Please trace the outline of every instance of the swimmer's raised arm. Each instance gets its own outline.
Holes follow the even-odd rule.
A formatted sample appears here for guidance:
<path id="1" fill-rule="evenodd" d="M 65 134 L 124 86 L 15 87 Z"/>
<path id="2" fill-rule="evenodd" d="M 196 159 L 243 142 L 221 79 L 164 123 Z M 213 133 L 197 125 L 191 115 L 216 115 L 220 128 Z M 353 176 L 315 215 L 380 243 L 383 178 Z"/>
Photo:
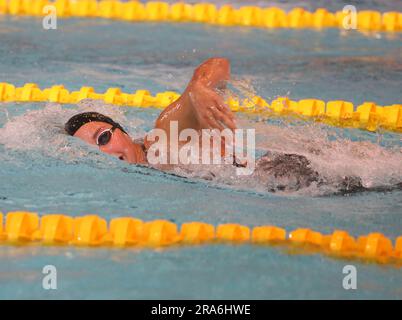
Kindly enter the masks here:
<path id="1" fill-rule="evenodd" d="M 226 83 L 230 78 L 230 62 L 225 58 L 210 58 L 197 67 L 194 72 L 193 76 L 190 83 L 197 83 L 202 85 L 211 89 L 222 89 L 226 88 Z"/>
<path id="2" fill-rule="evenodd" d="M 222 130 L 226 127 L 234 130 L 236 127 L 234 115 L 230 109 L 225 103 L 223 98 L 218 91 L 226 88 L 226 83 L 230 78 L 230 64 L 228 60 L 224 58 L 210 58 L 195 69 L 193 76 L 180 98 L 167 107 L 159 116 L 154 127 L 165 130 L 168 135 L 171 121 L 177 121 L 179 132 L 187 128 L 191 128 L 196 130 L 207 129 L 218 129 Z"/>

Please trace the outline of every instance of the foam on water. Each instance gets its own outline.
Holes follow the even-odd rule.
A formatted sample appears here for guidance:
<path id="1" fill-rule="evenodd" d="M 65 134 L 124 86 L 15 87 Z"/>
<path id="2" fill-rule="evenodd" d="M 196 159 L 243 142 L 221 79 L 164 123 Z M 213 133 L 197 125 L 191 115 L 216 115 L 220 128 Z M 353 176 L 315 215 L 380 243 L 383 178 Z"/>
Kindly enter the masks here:
<path id="1" fill-rule="evenodd" d="M 268 151 L 274 151 L 282 153 L 303 155 L 310 160 L 312 169 L 334 184 L 317 187 L 314 183 L 310 187 L 291 193 L 303 195 L 319 195 L 337 192 L 337 184 L 345 177 L 360 177 L 363 186 L 367 188 L 382 187 L 390 187 L 402 181 L 402 150 L 401 146 L 385 147 L 367 140 L 353 141 L 332 129 L 318 124 L 275 125 L 263 122 L 257 123 L 248 119 L 243 119 L 237 123 L 244 128 L 256 128 L 258 154 L 262 154 Z M 191 177 L 203 178 L 239 188 L 253 189 L 260 192 L 267 192 L 267 186 L 256 175 L 246 176 L 237 176 L 234 167 L 229 165 L 194 165 L 174 169 L 176 173 Z"/>
<path id="2" fill-rule="evenodd" d="M 41 161 L 43 156 L 61 160 L 67 162 L 73 162 L 78 160 L 90 162 L 92 160 L 99 163 L 103 162 L 108 163 L 108 158 L 96 149 L 85 144 L 78 140 L 67 135 L 64 130 L 64 123 L 72 116 L 80 112 L 91 111 L 97 111 L 125 124 L 132 129 L 129 131 L 133 137 L 143 133 L 135 129 L 142 122 L 140 119 L 128 120 L 121 109 L 115 107 L 111 107 L 99 101 L 89 100 L 83 100 L 78 104 L 76 108 L 62 108 L 61 105 L 54 103 L 48 103 L 43 109 L 37 110 L 30 110 L 21 115 L 9 118 L 4 126 L 0 130 L 0 143 L 10 152 L 1 154 L 2 160 L 19 160 L 14 158 L 21 152 L 34 161 Z"/>
<path id="3" fill-rule="evenodd" d="M 389 186 L 402 182 L 402 148 L 397 143 L 390 147 L 384 147 L 377 143 L 365 139 L 353 141 L 339 130 L 315 123 L 309 124 L 290 126 L 257 125 L 257 132 L 264 138 L 259 145 L 263 150 L 273 150 L 284 153 L 291 153 L 303 155 L 311 161 L 311 167 L 322 175 L 335 181 L 347 176 L 355 176 L 361 178 L 363 186 L 367 188 L 371 188 L 381 186 Z"/>

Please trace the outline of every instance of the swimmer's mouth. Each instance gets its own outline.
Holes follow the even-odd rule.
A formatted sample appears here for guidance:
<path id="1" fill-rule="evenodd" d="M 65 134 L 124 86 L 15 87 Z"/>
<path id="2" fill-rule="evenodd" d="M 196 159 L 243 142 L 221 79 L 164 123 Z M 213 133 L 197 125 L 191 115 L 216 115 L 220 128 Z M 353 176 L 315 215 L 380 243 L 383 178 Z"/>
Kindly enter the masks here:
<path id="1" fill-rule="evenodd" d="M 124 160 L 123 156 L 119 156 L 119 159 L 124 161 Z"/>

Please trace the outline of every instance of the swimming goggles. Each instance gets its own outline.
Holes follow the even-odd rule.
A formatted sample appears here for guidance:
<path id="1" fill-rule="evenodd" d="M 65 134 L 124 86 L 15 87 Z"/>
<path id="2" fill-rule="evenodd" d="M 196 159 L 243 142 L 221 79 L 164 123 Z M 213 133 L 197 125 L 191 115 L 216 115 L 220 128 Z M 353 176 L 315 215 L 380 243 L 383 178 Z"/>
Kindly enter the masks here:
<path id="1" fill-rule="evenodd" d="M 114 130 L 118 127 L 116 126 L 112 126 L 112 127 L 101 132 L 98 136 L 96 140 L 96 144 L 99 146 L 103 146 L 107 145 L 110 141 L 112 137 Z"/>

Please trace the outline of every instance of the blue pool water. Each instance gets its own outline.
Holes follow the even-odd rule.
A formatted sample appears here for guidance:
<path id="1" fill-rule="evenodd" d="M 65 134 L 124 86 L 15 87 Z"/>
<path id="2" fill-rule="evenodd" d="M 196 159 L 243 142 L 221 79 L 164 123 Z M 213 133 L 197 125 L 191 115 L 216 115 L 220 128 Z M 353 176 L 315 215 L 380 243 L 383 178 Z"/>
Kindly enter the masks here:
<path id="1" fill-rule="evenodd" d="M 231 61 L 233 75 L 241 86 L 268 99 L 284 94 L 296 99 L 313 97 L 325 100 L 342 99 L 354 102 L 374 101 L 381 105 L 402 103 L 402 36 L 385 34 L 364 35 L 356 32 L 344 34 L 337 30 L 266 30 L 236 27 L 230 28 L 192 24 L 136 24 L 98 20 L 60 20 L 57 31 L 44 31 L 39 19 L 2 17 L 0 21 L 0 80 L 18 85 L 33 81 L 42 87 L 63 83 L 69 90 L 77 90 L 84 85 L 90 85 L 100 92 L 109 87 L 119 87 L 126 92 L 146 88 L 154 93 L 167 90 L 183 91 L 195 65 L 212 56 L 227 56 Z M 306 194 L 268 194 L 249 183 L 227 186 L 227 177 L 223 173 L 220 181 L 203 181 L 159 172 L 155 170 L 125 164 L 62 134 L 61 128 L 65 120 L 79 110 L 95 108 L 120 120 L 135 137 L 151 129 L 159 110 L 105 106 L 87 101 L 79 106 L 9 103 L 0 105 L 0 207 L 2 211 L 25 210 L 46 213 L 64 213 L 73 216 L 95 213 L 107 219 L 127 215 L 149 220 L 162 218 L 178 223 L 198 220 L 214 224 L 234 222 L 251 226 L 273 224 L 290 230 L 305 226 L 327 234 L 337 228 L 346 230 L 355 236 L 377 231 L 394 238 L 402 234 L 402 192 L 364 193 L 351 196 L 321 196 L 319 191 Z M 395 267 L 336 260 L 320 255 L 290 255 L 278 248 L 245 246 L 211 246 L 154 250 L 0 246 L 0 298 L 113 298 L 257 298 L 346 298 L 402 298 L 402 271 Z M 351 170 L 363 177 L 368 185 L 385 184 L 402 178 L 401 134 L 381 134 L 321 127 L 315 124 L 297 124 L 239 116 L 244 126 L 257 127 L 258 149 L 275 147 L 300 152 L 308 146 L 324 151 L 323 156 L 314 158 L 315 165 L 333 175 Z M 342 288 L 342 266 L 353 263 L 358 269 L 358 291 L 347 291 Z M 50 292 L 42 289 L 42 267 L 49 263 L 58 268 L 58 290 Z M 379 6 L 374 0 L 370 5 Z"/>

